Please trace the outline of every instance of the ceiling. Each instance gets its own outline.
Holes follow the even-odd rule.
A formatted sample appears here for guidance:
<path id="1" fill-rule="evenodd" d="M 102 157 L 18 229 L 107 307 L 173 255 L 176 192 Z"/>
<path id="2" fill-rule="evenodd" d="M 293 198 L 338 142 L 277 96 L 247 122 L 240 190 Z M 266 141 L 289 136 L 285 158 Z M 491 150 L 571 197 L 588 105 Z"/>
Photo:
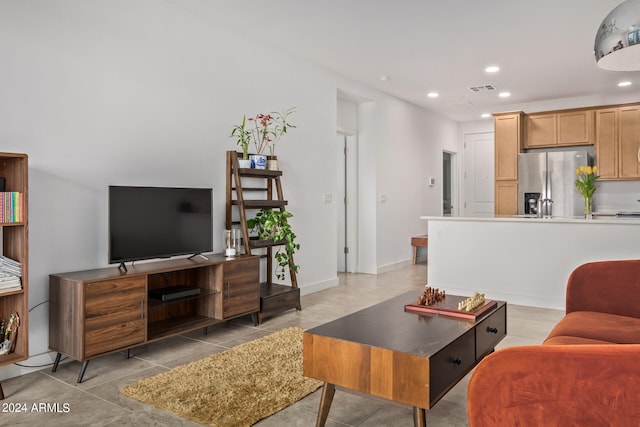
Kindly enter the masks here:
<path id="1" fill-rule="evenodd" d="M 275 47 L 307 59 L 347 77 L 458 121 L 481 120 L 481 114 L 519 109 L 528 111 L 551 100 L 574 99 L 575 106 L 580 106 L 579 98 L 618 95 L 637 100 L 640 93 L 640 72 L 614 72 L 597 69 L 593 55 L 595 34 L 604 17 L 623 0 L 545 0 L 527 1 L 505 0 L 276 0 L 261 3 L 254 0 L 184 0 L 189 6 L 219 22 L 233 23 L 234 29 L 260 39 Z M 471 91 L 470 86 L 494 85 L 495 90 Z M 490 65 L 500 66 L 499 73 L 487 74 L 484 69 Z M 632 81 L 632 86 L 621 88 L 616 84 L 623 80 Z M 510 98 L 499 98 L 498 92 L 511 92 Z M 439 92 L 438 98 L 426 97 L 429 91 Z M 387 81 L 379 80 L 382 75 L 390 77 Z"/>

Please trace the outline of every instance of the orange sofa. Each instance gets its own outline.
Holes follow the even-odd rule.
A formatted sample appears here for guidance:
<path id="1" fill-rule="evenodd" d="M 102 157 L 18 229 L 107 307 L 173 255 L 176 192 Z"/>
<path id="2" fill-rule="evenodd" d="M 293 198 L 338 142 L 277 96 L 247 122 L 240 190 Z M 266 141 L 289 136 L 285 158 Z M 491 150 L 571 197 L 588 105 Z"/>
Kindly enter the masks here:
<path id="1" fill-rule="evenodd" d="M 510 347 L 498 350 L 479 363 L 470 379 L 467 398 L 470 427 L 503 426 L 640 426 L 640 260 L 589 262 L 576 268 L 568 279 L 566 297 L 566 314 L 552 330 L 542 345 Z"/>

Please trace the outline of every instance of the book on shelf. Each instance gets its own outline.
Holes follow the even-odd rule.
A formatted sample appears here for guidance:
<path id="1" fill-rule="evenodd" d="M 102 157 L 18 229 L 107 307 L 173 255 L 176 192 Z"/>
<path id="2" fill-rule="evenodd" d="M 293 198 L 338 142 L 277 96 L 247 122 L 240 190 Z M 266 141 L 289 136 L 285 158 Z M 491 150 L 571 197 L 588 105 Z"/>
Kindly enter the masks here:
<path id="1" fill-rule="evenodd" d="M 0 273 L 4 273 L 20 277 L 22 276 L 21 269 L 21 263 L 5 256 L 0 256 Z"/>
<path id="2" fill-rule="evenodd" d="M 23 193 L 19 192 L 0 192 L 0 223 L 5 223 L 22 222 L 24 219 L 24 206 Z"/>
<path id="3" fill-rule="evenodd" d="M 20 291 L 22 288 L 21 284 L 17 286 L 5 288 L 0 288 L 0 295 L 7 293 L 16 291 Z"/>
<path id="4" fill-rule="evenodd" d="M 22 276 L 21 269 L 21 263 L 10 258 L 0 255 L 0 293 L 8 292 L 22 289 L 21 276 Z"/>

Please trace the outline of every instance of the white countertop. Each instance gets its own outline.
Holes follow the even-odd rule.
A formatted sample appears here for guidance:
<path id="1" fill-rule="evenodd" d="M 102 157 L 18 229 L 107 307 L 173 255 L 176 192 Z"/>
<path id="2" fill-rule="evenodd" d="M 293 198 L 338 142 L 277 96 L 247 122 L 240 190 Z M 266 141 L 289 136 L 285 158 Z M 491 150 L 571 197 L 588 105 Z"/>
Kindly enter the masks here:
<path id="1" fill-rule="evenodd" d="M 607 224 L 626 225 L 635 224 L 640 225 L 640 218 L 628 217 L 618 217 L 610 215 L 605 215 L 601 216 L 596 216 L 592 219 L 587 219 L 580 217 L 560 217 L 540 218 L 524 216 L 511 216 L 495 217 L 491 216 L 483 217 L 468 217 L 436 216 L 421 216 L 420 219 L 428 220 L 449 221 L 464 221 L 487 222 L 511 222 L 534 223 L 560 223 L 583 224 Z"/>

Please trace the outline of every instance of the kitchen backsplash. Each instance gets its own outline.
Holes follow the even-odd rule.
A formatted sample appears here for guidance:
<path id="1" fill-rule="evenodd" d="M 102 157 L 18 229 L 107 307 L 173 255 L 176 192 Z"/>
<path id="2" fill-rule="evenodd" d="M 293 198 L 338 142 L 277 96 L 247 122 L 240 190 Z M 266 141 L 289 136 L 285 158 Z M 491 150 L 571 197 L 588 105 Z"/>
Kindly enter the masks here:
<path id="1" fill-rule="evenodd" d="M 594 197 L 594 212 L 640 212 L 640 185 L 640 181 L 598 181 L 596 185 L 597 187 Z"/>

